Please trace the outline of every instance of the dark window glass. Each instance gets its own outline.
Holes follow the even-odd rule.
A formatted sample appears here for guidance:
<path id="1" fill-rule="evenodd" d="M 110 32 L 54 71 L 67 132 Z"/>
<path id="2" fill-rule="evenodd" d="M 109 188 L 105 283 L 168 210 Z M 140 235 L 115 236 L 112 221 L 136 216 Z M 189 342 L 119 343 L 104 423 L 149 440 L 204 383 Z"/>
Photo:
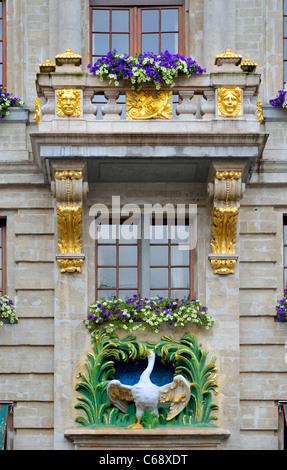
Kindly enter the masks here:
<path id="1" fill-rule="evenodd" d="M 6 20 L 5 16 L 6 8 L 6 0 L 0 0 L 0 88 L 1 88 L 6 85 L 6 62 L 5 64 L 6 58 Z"/>
<path id="2" fill-rule="evenodd" d="M 5 221 L 0 219 L 0 296 L 5 295 L 6 293 L 6 226 Z"/>

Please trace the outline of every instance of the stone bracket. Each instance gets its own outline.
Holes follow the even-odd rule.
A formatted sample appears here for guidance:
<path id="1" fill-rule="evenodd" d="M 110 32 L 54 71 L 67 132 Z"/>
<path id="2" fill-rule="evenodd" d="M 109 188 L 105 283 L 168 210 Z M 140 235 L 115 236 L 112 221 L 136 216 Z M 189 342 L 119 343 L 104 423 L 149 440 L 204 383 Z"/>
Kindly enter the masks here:
<path id="1" fill-rule="evenodd" d="M 85 172 L 85 164 L 79 163 L 75 165 L 68 162 L 57 164 L 52 164 L 52 173 L 54 180 L 51 184 L 54 195 L 56 199 L 57 209 L 57 218 L 59 239 L 58 243 L 59 253 L 56 258 L 57 262 L 61 269 L 60 273 L 72 273 L 76 272 L 81 273 L 85 257 L 82 251 L 82 241 L 81 237 L 82 231 L 83 209 L 83 200 L 87 193 L 88 189 L 87 183 L 84 182 Z"/>
<path id="2" fill-rule="evenodd" d="M 208 185 L 209 195 L 212 200 L 212 213 L 213 225 L 211 229 L 212 238 L 211 243 L 211 250 L 212 254 L 209 255 L 210 262 L 215 274 L 225 275 L 228 274 L 234 274 L 234 270 L 237 262 L 236 247 L 237 224 L 241 199 L 246 186 L 242 181 L 243 167 L 233 169 L 215 168 L 214 177 L 214 181 Z"/>

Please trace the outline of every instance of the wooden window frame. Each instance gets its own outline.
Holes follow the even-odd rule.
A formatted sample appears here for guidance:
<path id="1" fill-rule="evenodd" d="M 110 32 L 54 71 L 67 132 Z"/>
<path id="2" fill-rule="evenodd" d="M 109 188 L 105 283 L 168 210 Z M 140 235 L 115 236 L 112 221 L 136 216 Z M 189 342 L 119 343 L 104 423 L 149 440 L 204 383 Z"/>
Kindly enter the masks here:
<path id="1" fill-rule="evenodd" d="M 171 31 L 178 33 L 178 53 L 184 55 L 185 38 L 184 29 L 184 0 L 166 0 L 153 2 L 149 0 L 135 1 L 137 0 L 126 0 L 121 2 L 113 0 L 105 2 L 101 0 L 90 0 L 90 59 L 93 63 L 100 55 L 93 55 L 93 10 L 129 10 L 129 41 L 130 55 L 133 56 L 137 52 L 148 52 L 146 51 L 141 51 L 141 42 L 142 38 L 141 23 L 141 12 L 152 8 L 161 10 L 163 9 L 178 9 L 178 31 Z M 110 13 L 109 50 L 112 50 L 111 14 Z M 159 50 L 161 50 L 161 35 L 160 24 L 159 27 Z M 164 31 L 166 34 L 168 31 Z"/>
<path id="2" fill-rule="evenodd" d="M 139 236 L 136 243 L 119 243 L 119 234 L 118 230 L 120 225 L 126 220 L 124 219 L 120 220 L 119 224 L 117 224 L 111 219 L 105 223 L 108 225 L 117 225 L 117 230 L 115 243 L 108 243 L 102 242 L 98 243 L 97 236 L 95 238 L 95 299 L 99 301 L 98 292 L 99 290 L 116 291 L 117 298 L 119 298 L 119 291 L 130 290 L 134 290 L 138 296 L 145 296 L 145 292 L 141 292 L 142 288 L 142 282 L 141 284 L 143 262 L 142 261 L 142 249 L 143 249 L 140 238 Z M 189 265 L 171 265 L 171 247 L 179 245 L 171 241 L 170 235 L 168 238 L 167 243 L 152 243 L 149 239 L 149 250 L 151 246 L 168 246 L 168 264 L 163 266 L 159 265 L 153 265 L 152 268 L 168 268 L 168 286 L 157 288 L 153 288 L 149 287 L 151 297 L 153 291 L 162 290 L 168 290 L 168 296 L 171 297 L 171 290 L 184 291 L 189 290 L 189 299 L 191 300 L 194 295 L 194 250 L 189 250 Z M 119 265 L 119 246 L 137 246 L 137 273 L 138 277 L 137 282 L 137 288 L 119 288 L 119 270 L 121 267 L 128 268 L 135 268 L 135 266 L 123 266 Z M 106 288 L 98 288 L 98 268 L 102 268 L 104 267 L 116 269 L 116 287 Z M 174 268 L 189 268 L 189 288 L 181 288 L 171 287 L 171 269 Z M 116 246 L 116 264 L 107 266 L 107 265 L 98 265 L 98 246 Z M 150 263 L 144 267 L 150 270 L 151 268 Z M 185 221 L 186 226 L 190 226 L 189 221 Z M 166 225 L 166 220 L 163 220 L 163 225 Z"/>
<path id="3" fill-rule="evenodd" d="M 0 271 L 2 271 L 2 290 L 0 290 L 0 294 L 5 296 L 7 289 L 7 281 L 6 270 L 7 266 L 6 259 L 6 220 L 2 219 L 0 219 L 1 236 L 0 237 L 0 248 L 2 248 L 2 263 L 0 266 Z"/>
<path id="4" fill-rule="evenodd" d="M 116 223 L 111 220 L 107 221 L 107 225 L 116 225 L 116 238 L 115 243 L 98 242 L 97 235 L 95 242 L 95 291 L 96 295 L 95 297 L 98 301 L 98 291 L 101 290 L 112 291 L 116 291 L 116 297 L 119 298 L 119 291 L 128 291 L 132 290 L 136 291 L 138 296 L 140 295 L 140 277 L 141 273 L 140 252 L 140 240 L 138 236 L 137 243 L 119 243 L 119 227 L 124 221 L 123 219 L 118 223 Z M 119 287 L 119 268 L 137 268 L 137 273 L 138 277 L 137 282 L 137 287 L 135 288 L 130 287 L 126 288 Z M 98 288 L 98 268 L 112 268 L 116 269 L 116 287 L 106 288 Z M 116 265 L 98 265 L 98 246 L 116 246 Z M 137 265 L 123 265 L 125 266 L 119 264 L 119 247 L 123 246 L 137 246 Z"/>
<path id="5" fill-rule="evenodd" d="M 7 84 L 7 41 L 6 20 L 6 0 L 1 0 L 2 6 L 2 56 L 2 63 L 1 61 L 2 67 L 2 87 L 4 88 Z M 1 76 L 0 78 L 0 88 L 1 86 Z"/>

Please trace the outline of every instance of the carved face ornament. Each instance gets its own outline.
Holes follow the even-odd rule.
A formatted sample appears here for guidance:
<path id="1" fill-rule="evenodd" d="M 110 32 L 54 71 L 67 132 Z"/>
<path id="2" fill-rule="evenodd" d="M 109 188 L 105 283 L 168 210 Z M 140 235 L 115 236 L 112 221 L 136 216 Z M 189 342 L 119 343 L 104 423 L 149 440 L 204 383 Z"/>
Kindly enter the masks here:
<path id="1" fill-rule="evenodd" d="M 60 116 L 68 115 L 66 116 L 81 116 L 80 90 L 68 89 L 64 90 L 58 90 L 57 93 L 58 100 L 57 107 L 57 114 Z"/>
<path id="2" fill-rule="evenodd" d="M 228 117 L 241 116 L 241 103 L 242 99 L 241 94 L 241 89 L 237 87 L 238 88 L 218 88 L 218 115 Z"/>

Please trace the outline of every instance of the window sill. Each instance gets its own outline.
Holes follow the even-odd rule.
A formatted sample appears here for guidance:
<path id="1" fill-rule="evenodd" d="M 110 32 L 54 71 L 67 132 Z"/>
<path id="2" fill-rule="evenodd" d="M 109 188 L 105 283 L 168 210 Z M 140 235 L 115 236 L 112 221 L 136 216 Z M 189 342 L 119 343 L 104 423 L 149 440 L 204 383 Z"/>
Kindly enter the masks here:
<path id="1" fill-rule="evenodd" d="M 68 429 L 65 433 L 65 437 L 71 440 L 75 446 L 75 450 L 171 450 L 215 450 L 219 448 L 222 442 L 230 436 L 230 432 L 224 429 L 218 428 L 173 428 L 150 429 L 106 428 L 84 428 L 78 428 Z"/>

